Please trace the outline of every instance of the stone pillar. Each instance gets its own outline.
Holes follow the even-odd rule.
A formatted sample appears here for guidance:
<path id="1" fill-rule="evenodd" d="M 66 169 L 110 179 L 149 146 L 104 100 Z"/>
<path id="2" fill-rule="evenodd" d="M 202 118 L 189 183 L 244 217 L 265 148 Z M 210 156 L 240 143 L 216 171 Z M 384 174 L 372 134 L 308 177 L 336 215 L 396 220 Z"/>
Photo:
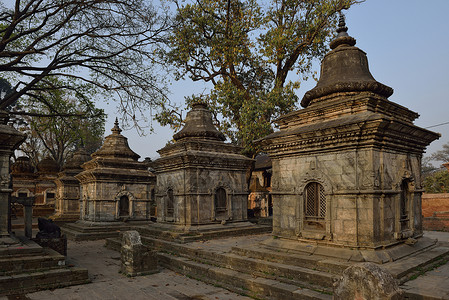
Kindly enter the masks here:
<path id="1" fill-rule="evenodd" d="M 136 231 L 125 231 L 122 236 L 121 257 L 121 272 L 126 275 L 131 276 L 136 276 L 150 274 L 158 272 L 157 263 L 157 259 L 156 252 L 151 250 L 147 247 L 141 243 L 140 234 Z"/>
<path id="2" fill-rule="evenodd" d="M 12 127 L 7 125 L 8 119 L 8 113 L 4 111 L 0 111 L 0 188 L 0 236 L 9 236 L 11 228 L 10 223 L 10 197 L 12 190 L 10 186 L 10 158 L 14 150 L 25 140 L 26 136 L 16 130 Z"/>

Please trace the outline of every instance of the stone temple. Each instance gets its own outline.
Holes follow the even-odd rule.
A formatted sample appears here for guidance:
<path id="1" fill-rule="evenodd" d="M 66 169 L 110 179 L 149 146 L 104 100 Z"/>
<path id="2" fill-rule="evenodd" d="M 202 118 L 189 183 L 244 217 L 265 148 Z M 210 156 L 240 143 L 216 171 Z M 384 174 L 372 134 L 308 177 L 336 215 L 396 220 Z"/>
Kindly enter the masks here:
<path id="1" fill-rule="evenodd" d="M 348 35 L 342 18 L 337 38 L 330 43 L 331 50 L 322 61 L 320 78 L 315 88 L 307 92 L 300 103 L 304 108 L 281 117 L 278 123 L 280 130 L 264 138 L 260 142 L 271 158 L 273 167 L 272 192 L 274 206 L 273 234 L 284 238 L 354 249 L 378 249 L 416 240 L 422 236 L 421 203 L 422 188 L 420 174 L 421 158 L 426 146 L 440 136 L 436 133 L 417 127 L 413 123 L 419 114 L 388 100 L 394 89 L 375 81 L 369 70 L 366 54 L 355 46 L 356 40 Z M 380 261 L 389 260 L 380 254 Z"/>
<path id="2" fill-rule="evenodd" d="M 56 222 L 74 222 L 78 220 L 80 216 L 80 194 L 81 189 L 79 180 L 73 177 L 84 170 L 80 166 L 91 159 L 89 154 L 82 149 L 78 149 L 74 154 L 66 163 L 55 181 L 56 185 L 56 192 L 55 213 L 51 217 L 52 220 Z"/>
<path id="3" fill-rule="evenodd" d="M 149 172 L 146 163 L 136 161 L 141 157 L 130 149 L 127 142 L 127 138 L 123 136 L 116 120 L 115 126 L 111 129 L 112 134 L 106 137 L 103 145 L 99 150 L 92 154 L 92 159 L 82 165 L 84 171 L 75 176 L 81 183 L 82 187 L 82 197 L 81 219 L 86 221 L 103 222 L 123 220 L 149 220 L 151 188 L 154 189 L 155 177 Z"/>
<path id="4" fill-rule="evenodd" d="M 130 149 L 127 138 L 123 136 L 116 119 L 111 135 L 107 136 L 101 148 L 91 155 L 92 159 L 81 165 L 83 171 L 74 176 L 81 184 L 80 220 L 75 223 L 65 224 L 62 228 L 63 232 L 71 239 L 79 240 L 86 239 L 96 239 L 113 236 L 118 236 L 118 231 L 129 229 L 131 225 L 140 222 L 144 223 L 150 220 L 150 213 L 153 203 L 152 196 L 154 192 L 156 178 L 148 169 L 148 163 L 138 161 L 140 156 Z"/>
<path id="5" fill-rule="evenodd" d="M 247 202 L 248 190 L 246 180 L 246 172 L 253 160 L 240 154 L 241 148 L 232 144 L 224 143 L 225 138 L 223 134 L 216 129 L 212 122 L 211 114 L 206 105 L 198 102 L 187 115 L 184 128 L 173 136 L 175 142 L 166 146 L 158 151 L 161 157 L 154 162 L 153 166 L 157 175 L 157 191 L 158 223 L 174 224 L 185 227 L 200 225 L 238 222 L 247 220 Z"/>

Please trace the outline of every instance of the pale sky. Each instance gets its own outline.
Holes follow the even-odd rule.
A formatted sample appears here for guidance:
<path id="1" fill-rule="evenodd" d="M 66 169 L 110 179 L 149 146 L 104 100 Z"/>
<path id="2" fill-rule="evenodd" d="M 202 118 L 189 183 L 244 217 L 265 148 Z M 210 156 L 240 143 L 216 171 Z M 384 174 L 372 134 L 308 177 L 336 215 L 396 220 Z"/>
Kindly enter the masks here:
<path id="1" fill-rule="evenodd" d="M 449 122 L 449 102 L 447 98 L 449 94 L 449 0 L 368 0 L 364 3 L 352 7 L 349 11 L 345 11 L 348 33 L 357 40 L 356 46 L 365 51 L 367 54 L 371 72 L 376 80 L 393 88 L 395 93 L 388 99 L 421 114 L 415 122 L 417 126 L 426 127 Z M 121 132 L 128 138 L 130 148 L 143 157 L 149 157 L 154 158 L 158 157 L 157 150 L 163 147 L 174 133 L 168 127 L 162 128 L 154 121 L 154 133 L 141 137 L 133 129 Z M 184 97 L 196 93 L 204 92 L 205 84 L 194 82 L 186 81 L 174 83 L 170 97 L 174 101 L 183 101 Z M 440 149 L 442 145 L 449 142 L 449 124 L 430 129 L 442 134 L 441 138 L 431 144 L 428 148 L 427 153 L 431 153 Z M 115 108 L 109 107 L 105 110 L 109 114 L 106 126 L 105 135 L 109 135 L 115 119 Z M 315 82 L 311 81 L 303 84 L 297 92 L 300 100 L 304 93 L 315 86 Z M 319 62 L 314 66 L 319 70 Z"/>

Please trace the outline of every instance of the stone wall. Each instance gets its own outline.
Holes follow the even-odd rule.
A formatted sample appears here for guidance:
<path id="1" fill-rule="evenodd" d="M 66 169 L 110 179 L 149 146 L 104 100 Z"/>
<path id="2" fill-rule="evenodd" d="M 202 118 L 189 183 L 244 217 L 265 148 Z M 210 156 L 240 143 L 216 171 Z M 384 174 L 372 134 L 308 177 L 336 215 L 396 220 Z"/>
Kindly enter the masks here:
<path id="1" fill-rule="evenodd" d="M 227 170 L 207 168 L 187 168 L 184 170 L 179 170 L 158 174 L 157 200 L 157 206 L 163 208 L 168 197 L 168 189 L 173 190 L 174 202 L 174 208 L 173 219 L 167 219 L 165 209 L 158 210 L 158 221 L 172 221 L 180 225 L 203 224 L 213 223 L 217 221 L 228 220 L 246 220 L 247 208 L 247 198 L 246 177 L 245 170 L 231 173 Z M 214 196 L 217 188 L 224 188 L 226 192 L 228 206 L 228 210 L 226 216 L 216 216 L 214 209 Z"/>
<path id="2" fill-rule="evenodd" d="M 83 200 L 81 206 L 81 219 L 89 221 L 115 221 L 122 217 L 128 217 L 133 220 L 146 220 L 150 218 L 150 200 L 151 188 L 154 188 L 154 184 L 146 183 L 133 183 L 129 185 L 116 182 L 91 182 L 83 186 Z M 129 200 L 129 216 L 119 216 L 119 201 L 122 196 L 127 196 Z"/>
<path id="3" fill-rule="evenodd" d="M 421 210 L 419 202 L 420 189 L 414 186 L 414 182 L 420 182 L 420 175 L 419 168 L 420 158 L 416 155 L 409 155 L 373 149 L 366 149 L 342 151 L 338 153 L 325 153 L 278 159 L 273 159 L 273 174 L 278 174 L 272 178 L 274 211 L 273 230 L 274 234 L 290 238 L 310 238 L 320 240 L 332 240 L 335 244 L 375 247 L 382 241 L 394 242 L 405 231 L 412 231 L 408 234 L 420 234 Z M 324 187 L 326 202 L 326 216 L 319 229 L 303 219 L 304 203 L 304 192 L 306 185 L 311 182 L 317 182 Z M 399 217 L 399 205 L 402 180 L 409 180 L 409 201 L 407 209 L 409 213 L 409 223 L 406 230 L 400 228 Z"/>

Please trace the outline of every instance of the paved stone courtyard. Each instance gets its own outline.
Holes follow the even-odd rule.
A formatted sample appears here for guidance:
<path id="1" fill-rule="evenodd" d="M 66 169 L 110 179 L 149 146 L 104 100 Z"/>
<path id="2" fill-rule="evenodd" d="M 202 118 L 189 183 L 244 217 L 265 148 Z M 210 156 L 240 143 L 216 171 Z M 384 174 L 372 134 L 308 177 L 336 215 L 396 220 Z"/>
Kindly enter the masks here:
<path id="1" fill-rule="evenodd" d="M 80 242 L 68 241 L 68 249 L 67 264 L 71 264 L 88 269 L 90 279 L 92 283 L 84 285 L 73 286 L 59 289 L 43 291 L 22 295 L 17 295 L 6 297 L 0 297 L 0 300 L 25 299 L 68 300 L 87 299 L 91 300 L 100 299 L 129 299 L 138 300 L 142 299 L 155 300 L 175 299 L 180 300 L 220 300 L 251 299 L 231 292 L 222 288 L 209 285 L 186 277 L 166 269 L 162 269 L 160 273 L 132 278 L 119 274 L 120 264 L 120 253 L 104 248 L 104 240 L 97 241 L 86 241 Z"/>
<path id="2" fill-rule="evenodd" d="M 104 240 L 94 241 L 68 242 L 68 249 L 67 264 L 71 264 L 88 269 L 90 279 L 93 283 L 52 290 L 43 291 L 21 295 L 17 295 L 6 297 L 0 297 L 0 300 L 59 299 L 131 299 L 135 300 L 142 299 L 154 299 L 161 300 L 170 299 L 187 300 L 191 299 L 198 300 L 206 300 L 251 299 L 251 298 L 236 294 L 216 286 L 208 285 L 163 268 L 160 273 L 132 278 L 119 274 L 120 264 L 120 253 L 104 248 Z M 445 264 L 420 276 L 415 279 L 404 284 L 400 287 L 407 291 L 417 293 L 424 297 L 418 299 L 449 299 L 449 264 Z M 425 236 L 438 239 L 442 245 L 449 246 L 449 232 L 425 232 Z M 232 238 L 204 242 L 204 247 L 220 248 L 234 244 Z M 250 240 L 261 239 L 264 235 L 251 237 Z"/>

